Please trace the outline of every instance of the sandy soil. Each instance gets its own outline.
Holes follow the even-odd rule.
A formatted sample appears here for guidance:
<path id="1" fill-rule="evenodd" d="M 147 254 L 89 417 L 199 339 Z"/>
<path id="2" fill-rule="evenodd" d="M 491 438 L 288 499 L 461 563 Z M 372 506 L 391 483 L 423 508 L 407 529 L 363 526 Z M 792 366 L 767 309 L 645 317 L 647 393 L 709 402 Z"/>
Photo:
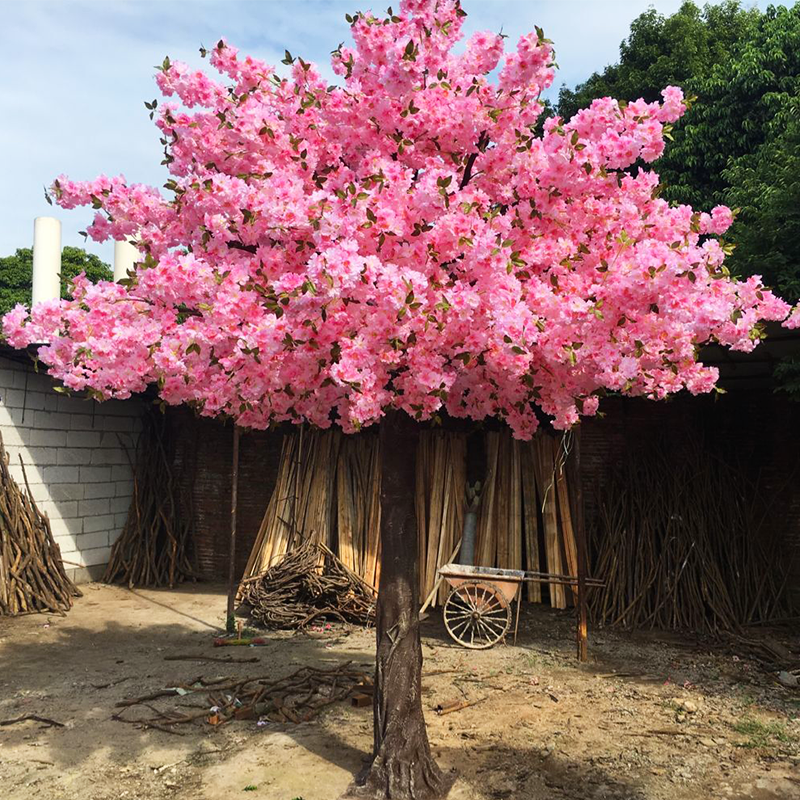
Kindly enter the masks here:
<path id="1" fill-rule="evenodd" d="M 675 637 L 634 637 L 600 630 L 592 636 L 589 665 L 574 662 L 570 614 L 526 606 L 517 645 L 477 652 L 462 650 L 449 640 L 436 611 L 422 623 L 426 673 L 424 697 L 427 709 L 462 697 L 480 703 L 444 717 L 426 709 L 431 743 L 441 765 L 458 773 L 452 800 L 483 800 L 488 798 L 658 800 L 748 799 L 787 800 L 800 797 L 800 690 L 783 688 L 747 660 Z M 292 726 L 241 721 L 219 728 L 204 725 L 185 726 L 181 736 L 112 721 L 114 702 L 204 675 L 288 674 L 302 665 L 329 666 L 346 660 L 372 665 L 373 632 L 340 627 L 309 634 L 272 634 L 266 647 L 236 650 L 236 655 L 258 656 L 260 664 L 240 665 L 164 660 L 169 654 L 198 653 L 219 656 L 211 641 L 223 621 L 225 600 L 219 587 L 189 586 L 173 592 L 134 590 L 92 584 L 67 618 L 39 616 L 0 620 L 0 720 L 33 713 L 65 723 L 61 729 L 29 721 L 0 727 L 0 796 L 9 799 L 117 800 L 262 798 L 266 800 L 330 800 L 338 797 L 362 765 L 371 744 L 371 709 L 335 704 L 316 721 Z"/>

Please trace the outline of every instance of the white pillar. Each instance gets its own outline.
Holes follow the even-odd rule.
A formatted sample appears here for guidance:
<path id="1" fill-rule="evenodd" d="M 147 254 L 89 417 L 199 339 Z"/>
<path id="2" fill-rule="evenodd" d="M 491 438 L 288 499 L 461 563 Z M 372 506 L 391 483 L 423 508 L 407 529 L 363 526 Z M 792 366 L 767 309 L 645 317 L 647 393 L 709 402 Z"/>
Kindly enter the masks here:
<path id="1" fill-rule="evenodd" d="M 133 270 L 135 263 L 140 260 L 140 255 L 138 249 L 126 239 L 122 241 L 115 241 L 114 246 L 114 254 L 113 277 L 114 281 L 116 282 L 127 277 L 129 270 Z"/>
<path id="2" fill-rule="evenodd" d="M 32 271 L 32 304 L 60 298 L 61 247 L 61 224 L 58 219 L 51 217 L 37 217 L 34 222 L 33 266 Z"/>

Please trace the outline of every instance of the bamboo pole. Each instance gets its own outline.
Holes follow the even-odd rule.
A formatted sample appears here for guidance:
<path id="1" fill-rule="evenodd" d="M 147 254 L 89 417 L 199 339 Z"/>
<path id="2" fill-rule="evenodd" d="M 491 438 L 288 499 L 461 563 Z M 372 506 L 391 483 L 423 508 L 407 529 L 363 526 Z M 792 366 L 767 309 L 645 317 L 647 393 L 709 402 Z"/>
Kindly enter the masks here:
<path id="1" fill-rule="evenodd" d="M 588 617 L 586 583 L 587 567 L 587 554 L 585 528 L 584 506 L 581 473 L 581 440 L 580 427 L 573 433 L 572 482 L 575 511 L 575 531 L 578 585 L 577 594 L 578 607 L 577 628 L 577 656 L 579 661 L 584 662 L 588 661 Z"/>
<path id="2" fill-rule="evenodd" d="M 549 437 L 542 435 L 537 439 L 538 473 L 538 486 L 544 524 L 544 538 L 547 563 L 547 571 L 551 573 L 562 573 L 562 565 L 558 535 L 558 524 L 554 482 L 554 473 L 553 452 Z M 566 598 L 563 586 L 553 583 L 549 583 L 551 606 L 560 609 L 566 608 Z"/>
<path id="3" fill-rule="evenodd" d="M 522 444 L 521 461 L 521 473 L 525 538 L 526 546 L 526 564 L 529 571 L 538 572 L 540 567 L 538 528 L 538 510 L 536 500 L 536 481 L 534 463 L 534 442 L 526 442 Z M 532 602 L 542 603 L 541 584 L 530 582 L 527 586 L 528 599 Z"/>
<path id="4" fill-rule="evenodd" d="M 227 609 L 226 615 L 228 632 L 233 630 L 235 600 L 237 587 L 235 561 L 236 553 L 237 516 L 238 494 L 240 428 L 234 424 L 233 433 L 232 473 L 231 496 L 230 525 L 230 541 L 229 564 Z"/>

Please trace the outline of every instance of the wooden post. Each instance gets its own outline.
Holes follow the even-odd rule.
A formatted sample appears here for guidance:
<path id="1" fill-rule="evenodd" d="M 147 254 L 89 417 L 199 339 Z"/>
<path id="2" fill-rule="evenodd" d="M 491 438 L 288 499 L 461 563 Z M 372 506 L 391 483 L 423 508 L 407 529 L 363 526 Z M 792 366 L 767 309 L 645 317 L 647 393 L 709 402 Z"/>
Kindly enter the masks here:
<path id="1" fill-rule="evenodd" d="M 229 557 L 229 577 L 226 624 L 229 631 L 233 630 L 234 607 L 237 586 L 235 561 L 236 551 L 237 509 L 239 454 L 239 447 L 240 429 L 234 423 L 233 437 L 231 508 L 230 550 Z"/>
<path id="2" fill-rule="evenodd" d="M 587 553 L 583 498 L 580 464 L 581 454 L 581 445 L 580 426 L 573 432 L 573 456 L 572 483 L 574 490 L 574 532 L 576 543 L 578 590 L 577 643 L 577 656 L 580 662 L 588 661 L 588 617 L 586 591 Z"/>

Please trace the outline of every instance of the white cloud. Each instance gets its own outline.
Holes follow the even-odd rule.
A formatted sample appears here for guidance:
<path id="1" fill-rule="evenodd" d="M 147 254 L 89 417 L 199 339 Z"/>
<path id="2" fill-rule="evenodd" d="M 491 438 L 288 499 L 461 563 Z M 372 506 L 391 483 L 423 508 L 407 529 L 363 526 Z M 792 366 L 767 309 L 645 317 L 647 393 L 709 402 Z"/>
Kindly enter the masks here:
<path id="1" fill-rule="evenodd" d="M 252 0 L 28 0 L 24 2 L 0 2 L 4 44 L 0 52 L 0 105 L 5 113 L 0 135 L 0 256 L 31 243 L 33 217 L 55 213 L 63 220 L 64 244 L 84 246 L 78 233 L 92 218 L 87 209 L 65 212 L 52 209 L 45 202 L 42 187 L 62 172 L 75 179 L 87 179 L 99 174 L 125 174 L 128 180 L 161 185 L 166 178 L 157 133 L 142 102 L 158 96 L 151 76 L 165 55 L 200 66 L 199 44 L 212 45 L 222 35 L 245 52 L 277 64 L 285 49 L 327 66 L 330 51 L 349 34 L 344 14 L 371 5 L 357 0 Z M 606 0 L 527 1 L 523 0 L 465 0 L 467 35 L 476 30 L 502 28 L 512 43 L 536 24 L 554 41 L 561 70 L 556 83 L 572 85 L 614 60 L 632 19 L 651 5 L 666 14 L 678 9 L 681 0 Z M 113 247 L 88 243 L 87 247 L 110 262 Z M 392 0 L 372 4 L 378 10 Z"/>

